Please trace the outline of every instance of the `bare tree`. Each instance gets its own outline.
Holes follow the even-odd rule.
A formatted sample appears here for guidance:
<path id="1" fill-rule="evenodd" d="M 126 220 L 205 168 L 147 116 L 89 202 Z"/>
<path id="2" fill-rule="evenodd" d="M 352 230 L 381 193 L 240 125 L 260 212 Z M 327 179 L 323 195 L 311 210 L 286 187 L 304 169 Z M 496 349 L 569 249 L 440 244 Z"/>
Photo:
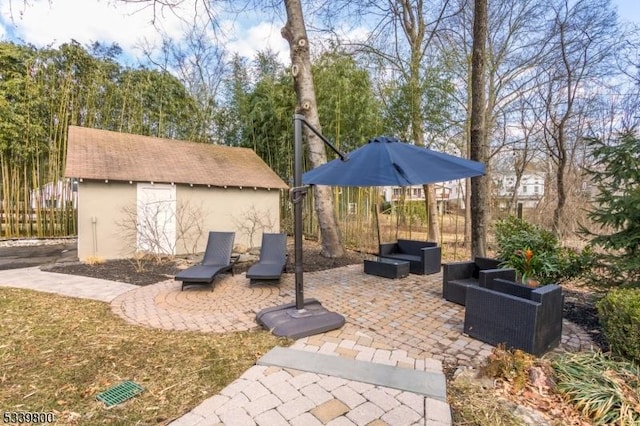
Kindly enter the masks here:
<path id="1" fill-rule="evenodd" d="M 283 37 L 289 42 L 292 62 L 291 71 L 294 78 L 294 88 L 298 98 L 297 112 L 304 115 L 308 123 L 312 125 L 316 130 L 321 131 L 311 68 L 311 59 L 302 6 L 300 0 L 284 0 L 287 17 L 287 21 L 281 32 Z M 340 257 L 344 255 L 344 249 L 341 239 L 334 208 L 331 187 L 317 186 L 314 191 L 315 206 L 321 233 L 322 255 L 329 257 Z M 308 156 L 312 165 L 316 167 L 326 162 L 326 155 L 323 141 L 306 127 L 304 132 L 308 142 Z M 185 0 L 117 0 L 123 2 L 140 4 L 143 8 L 152 8 L 155 17 L 158 10 L 165 8 L 173 10 Z M 216 26 L 217 20 L 212 1 L 203 0 L 199 3 L 203 6 L 211 26 Z M 265 6 L 275 8 L 278 3 L 273 2 Z"/>
<path id="2" fill-rule="evenodd" d="M 511 134 L 513 123 L 518 121 L 521 104 L 518 100 L 528 92 L 532 83 L 533 77 L 529 71 L 539 60 L 538 32 L 540 8 L 544 5 L 542 0 L 497 0 L 488 5 L 488 15 L 485 60 L 485 81 L 483 85 L 486 89 L 484 115 L 487 150 L 487 175 L 491 176 L 493 160 L 514 140 Z M 473 42 L 473 3 L 465 0 L 451 0 L 460 11 L 447 20 L 443 34 L 439 39 L 441 48 L 452 63 L 451 69 L 458 81 L 463 83 L 457 86 L 456 98 L 459 113 L 457 125 L 460 130 L 461 151 L 470 155 L 472 86 L 470 81 L 472 64 Z M 465 213 L 465 244 L 471 240 L 471 208 L 466 208 Z M 470 206 L 471 186 L 467 179 L 466 198 L 465 205 Z"/>
<path id="3" fill-rule="evenodd" d="M 186 253 L 196 254 L 198 250 L 199 242 L 203 235 L 207 235 L 204 226 L 209 212 L 205 210 L 202 203 L 195 205 L 188 201 L 183 201 L 176 206 L 176 241 L 181 243 Z"/>
<path id="4" fill-rule="evenodd" d="M 523 175 L 536 156 L 539 152 L 536 146 L 536 142 L 540 136 L 540 132 L 531 116 L 528 100 L 524 96 L 521 100 L 520 114 L 517 127 L 520 136 L 510 143 L 513 154 L 513 160 L 511 167 L 515 174 L 514 188 L 508 206 L 508 211 L 513 214 L 518 198 L 518 191 Z"/>
<path id="5" fill-rule="evenodd" d="M 233 220 L 236 228 L 248 237 L 249 244 L 249 248 L 254 248 L 254 240 L 258 232 L 273 232 L 276 227 L 276 219 L 274 218 L 269 210 L 260 210 L 254 205 L 252 205 Z"/>
<path id="6" fill-rule="evenodd" d="M 197 103 L 196 112 L 198 116 L 194 121 L 200 125 L 193 130 L 190 140 L 199 141 L 216 142 L 212 124 L 218 97 L 219 88 L 227 71 L 226 53 L 215 32 L 210 29 L 211 25 L 205 20 L 196 20 L 186 31 L 182 39 L 176 40 L 164 33 L 161 47 L 145 44 L 143 50 L 148 61 L 162 70 L 176 74 L 189 93 Z"/>
<path id="7" fill-rule="evenodd" d="M 539 118 L 544 132 L 544 141 L 549 155 L 555 166 L 555 179 L 556 203 L 553 214 L 553 228 L 555 233 L 561 235 L 568 194 L 566 178 L 572 167 L 578 145 L 584 142 L 585 116 L 588 112 L 589 94 L 601 85 L 604 74 L 610 72 L 616 41 L 616 16 L 610 5 L 609 1 L 581 0 L 574 2 L 567 0 L 558 0 L 550 4 L 547 47 L 544 66 L 538 76 L 539 80 L 537 92 L 544 108 L 544 115 Z"/>
<path id="8" fill-rule="evenodd" d="M 434 62 L 435 53 L 433 40 L 438 37 L 442 24 L 450 13 L 457 13 L 450 10 L 450 0 L 415 1 L 403 0 L 389 0 L 385 2 L 360 2 L 364 12 L 375 16 L 379 23 L 371 32 L 370 39 L 367 43 L 353 42 L 348 43 L 375 57 L 386 70 L 391 69 L 406 88 L 406 102 L 410 110 L 408 124 L 411 139 L 417 146 L 427 146 L 425 139 L 427 121 L 424 105 L 429 103 L 427 96 L 427 67 Z M 429 239 L 440 242 L 440 232 L 437 214 L 437 205 L 434 185 L 423 185 L 428 219 Z"/>
<path id="9" fill-rule="evenodd" d="M 121 210 L 122 219 L 115 223 L 120 230 L 122 238 L 128 241 L 134 255 L 149 256 L 159 261 L 163 257 L 175 255 L 176 243 L 175 214 L 165 203 L 156 202 L 152 203 L 139 203 L 132 207 L 126 207 Z"/>

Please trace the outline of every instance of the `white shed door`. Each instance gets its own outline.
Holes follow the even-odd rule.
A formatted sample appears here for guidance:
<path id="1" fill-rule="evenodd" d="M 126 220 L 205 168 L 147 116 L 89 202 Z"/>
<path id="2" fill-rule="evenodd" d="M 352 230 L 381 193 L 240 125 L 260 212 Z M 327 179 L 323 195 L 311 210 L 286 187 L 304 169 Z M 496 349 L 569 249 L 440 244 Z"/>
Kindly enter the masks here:
<path id="1" fill-rule="evenodd" d="M 171 255 L 175 254 L 176 238 L 176 186 L 165 184 L 146 184 L 138 183 L 137 188 L 137 251 L 140 252 Z"/>

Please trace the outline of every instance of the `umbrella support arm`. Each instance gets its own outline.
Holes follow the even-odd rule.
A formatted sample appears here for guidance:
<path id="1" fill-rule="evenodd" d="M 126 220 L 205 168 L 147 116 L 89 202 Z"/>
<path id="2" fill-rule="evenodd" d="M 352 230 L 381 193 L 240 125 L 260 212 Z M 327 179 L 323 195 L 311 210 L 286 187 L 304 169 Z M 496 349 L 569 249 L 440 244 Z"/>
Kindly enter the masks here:
<path id="1" fill-rule="evenodd" d="M 304 186 L 296 187 L 290 189 L 289 192 L 289 196 L 291 203 L 295 205 L 296 204 L 303 202 L 304 198 L 308 192 L 309 185 L 305 185 Z"/>
<path id="2" fill-rule="evenodd" d="M 342 161 L 348 160 L 348 157 L 343 153 L 325 137 L 312 126 L 306 119 L 304 115 L 300 114 L 294 114 L 294 121 L 299 121 L 305 124 L 309 130 L 310 130 L 323 141 L 326 145 L 330 147 L 333 152 L 339 156 Z"/>

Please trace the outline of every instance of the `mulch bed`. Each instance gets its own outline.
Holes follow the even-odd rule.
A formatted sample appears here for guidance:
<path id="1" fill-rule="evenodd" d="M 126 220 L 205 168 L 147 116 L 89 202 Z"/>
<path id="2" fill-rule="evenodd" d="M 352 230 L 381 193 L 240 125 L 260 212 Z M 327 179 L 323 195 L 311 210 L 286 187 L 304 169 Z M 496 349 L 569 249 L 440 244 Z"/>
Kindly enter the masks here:
<path id="1" fill-rule="evenodd" d="M 127 259 L 109 260 L 99 264 L 89 264 L 76 262 L 60 263 L 46 266 L 41 269 L 48 271 L 98 278 L 144 286 L 171 279 L 179 271 L 189 265 L 188 261 L 180 259 L 164 259 L 159 262 L 152 259 L 139 260 Z M 321 255 L 321 246 L 315 241 L 305 241 L 303 245 L 304 250 L 303 257 L 303 272 L 320 271 L 355 264 L 362 264 L 363 260 L 370 256 L 366 254 L 348 250 L 342 258 L 328 258 Z M 293 247 L 289 248 L 288 262 L 286 270 L 289 274 L 295 271 Z M 238 262 L 234 268 L 234 273 L 244 273 L 254 262 Z"/>
<path id="2" fill-rule="evenodd" d="M 45 271 L 67 274 L 83 276 L 127 283 L 142 286 L 153 284 L 170 279 L 181 269 L 176 261 L 170 260 L 166 260 L 159 262 L 148 260 L 141 263 L 133 260 L 125 259 L 120 259 L 116 260 L 110 260 L 97 264 L 89 264 L 76 262 L 64 263 L 60 263 L 40 268 Z"/>
<path id="3" fill-rule="evenodd" d="M 609 351 L 609 346 L 604 335 L 602 327 L 599 320 L 597 309 L 595 306 L 596 297 L 591 292 L 580 289 L 578 290 L 563 286 L 563 292 L 565 296 L 563 307 L 563 317 L 572 322 L 582 327 L 587 333 L 596 345 L 604 352 Z"/>

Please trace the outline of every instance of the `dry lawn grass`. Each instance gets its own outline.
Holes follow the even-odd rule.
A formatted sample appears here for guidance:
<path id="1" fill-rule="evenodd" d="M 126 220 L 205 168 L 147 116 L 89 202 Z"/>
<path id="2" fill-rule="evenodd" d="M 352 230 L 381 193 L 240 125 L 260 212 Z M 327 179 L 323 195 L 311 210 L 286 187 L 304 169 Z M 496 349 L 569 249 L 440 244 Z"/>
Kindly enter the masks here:
<path id="1" fill-rule="evenodd" d="M 130 325 L 113 315 L 108 304 L 25 290 L 2 288 L 0 292 L 0 363 L 0 411 L 55 412 L 58 424 L 163 424 L 184 413 L 219 391 L 253 365 L 260 356 L 276 345 L 288 345 L 286 340 L 277 338 L 265 331 L 246 332 L 220 335 L 191 332 L 175 332 L 151 329 Z M 109 409 L 95 399 L 97 394 L 125 380 L 132 380 L 145 388 L 143 394 Z"/>

